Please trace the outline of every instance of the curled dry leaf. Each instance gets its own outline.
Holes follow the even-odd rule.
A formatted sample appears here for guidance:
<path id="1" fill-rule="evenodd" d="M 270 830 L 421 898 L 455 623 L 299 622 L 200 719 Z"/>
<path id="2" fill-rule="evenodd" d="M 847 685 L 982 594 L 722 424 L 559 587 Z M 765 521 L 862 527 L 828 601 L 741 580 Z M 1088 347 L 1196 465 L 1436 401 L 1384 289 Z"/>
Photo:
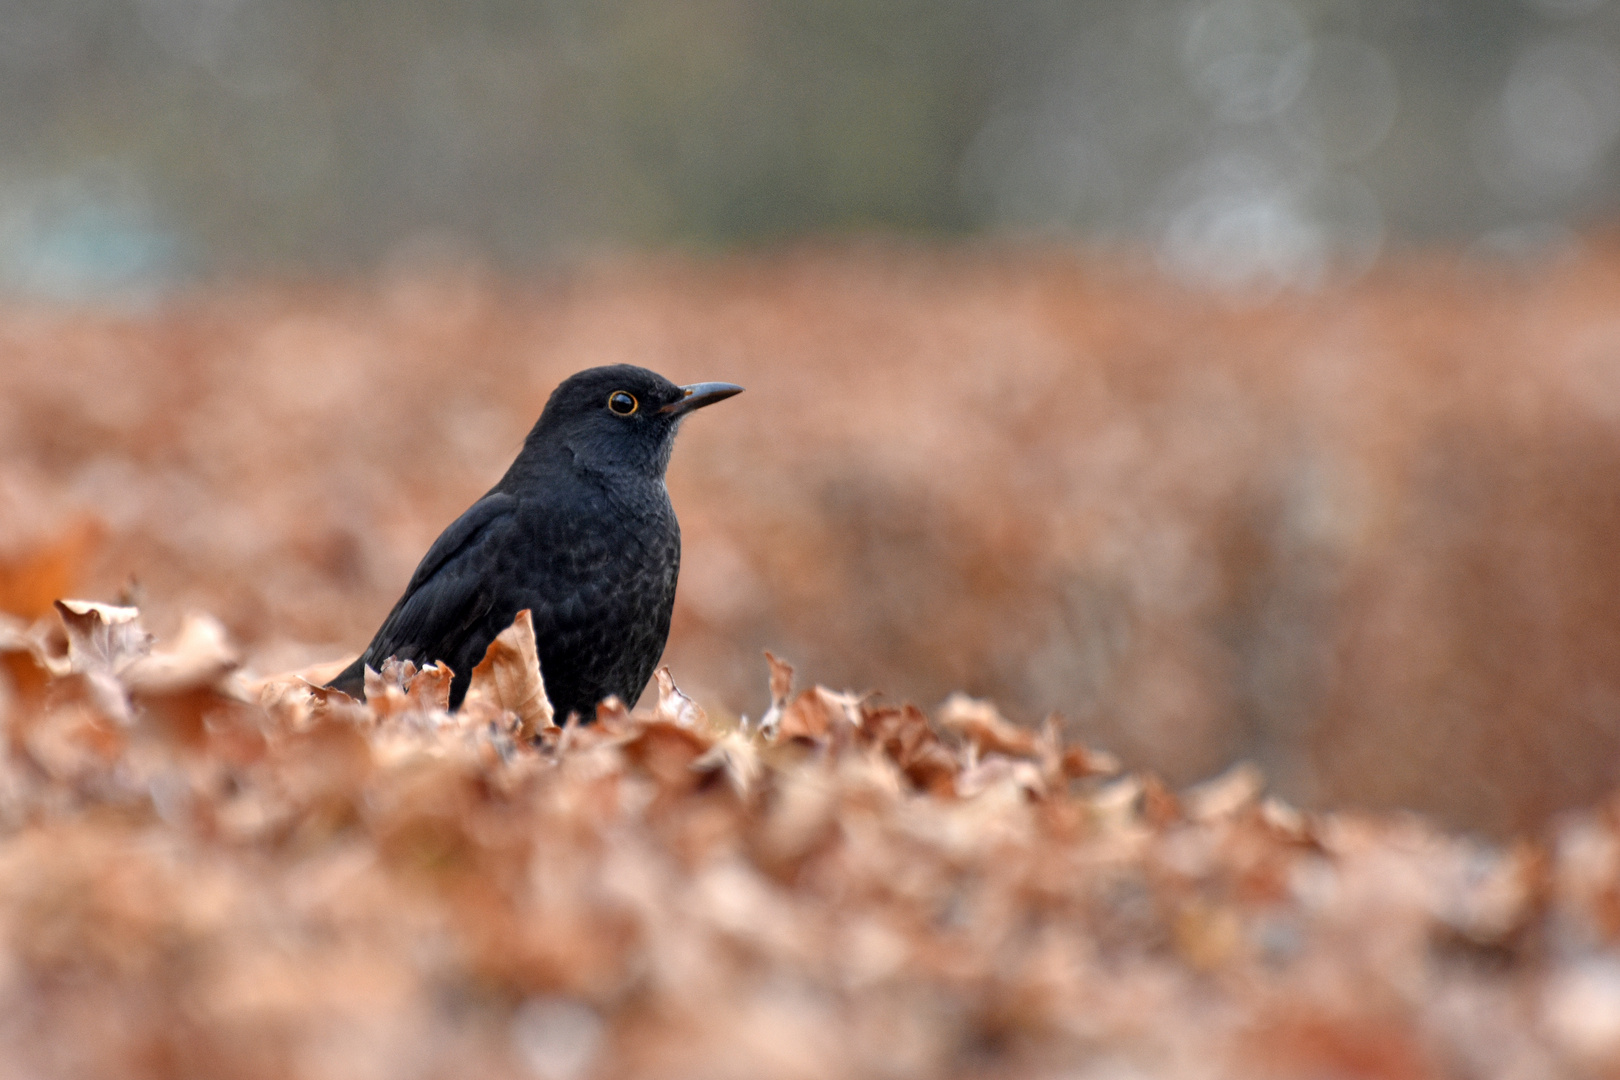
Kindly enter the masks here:
<path id="1" fill-rule="evenodd" d="M 706 726 L 707 718 L 703 709 L 677 687 L 668 665 L 658 667 L 654 676 L 658 691 L 658 698 L 655 709 L 655 716 L 663 721 L 684 726 Z"/>
<path id="2" fill-rule="evenodd" d="M 882 750 L 917 788 L 941 795 L 951 793 L 960 765 L 949 749 L 944 746 L 921 710 L 909 703 L 902 707 L 869 707 L 864 712 L 862 731 L 865 739 Z"/>
<path id="3" fill-rule="evenodd" d="M 1143 800 L 1146 784 L 1141 776 L 1127 775 L 1104 784 L 1086 798 L 1086 805 L 1092 816 L 1101 823 L 1111 826 L 1120 826 L 1137 822 L 1139 809 Z"/>
<path id="4" fill-rule="evenodd" d="M 391 657 L 384 661 L 380 669 L 374 669 L 368 665 L 364 668 L 364 683 L 367 702 L 371 701 L 373 697 L 380 697 L 392 692 L 402 697 L 410 680 L 416 671 L 415 662 L 408 660 L 401 660 L 396 657 Z"/>
<path id="5" fill-rule="evenodd" d="M 67 638 L 67 664 L 69 671 L 84 678 L 90 699 L 104 715 L 121 723 L 130 723 L 133 717 L 126 689 L 120 677 L 129 667 L 149 653 L 152 637 L 140 624 L 138 609 L 78 600 L 57 600 L 55 604 Z"/>
<path id="6" fill-rule="evenodd" d="M 1257 802 L 1264 791 L 1264 775 L 1257 766 L 1249 762 L 1239 762 L 1221 774 L 1189 789 L 1182 794 L 1181 801 L 1187 815 L 1191 820 L 1204 821 L 1233 815 Z"/>
<path id="7" fill-rule="evenodd" d="M 760 723 L 760 730 L 767 740 L 773 740 L 777 737 L 779 725 L 791 695 L 794 671 L 793 667 L 767 650 L 764 654 L 770 669 L 769 683 L 771 703 Z"/>
<path id="8" fill-rule="evenodd" d="M 1550 884 L 1548 880 L 1549 864 L 1544 850 L 1522 841 L 1503 853 L 1475 853 L 1464 873 L 1448 882 L 1436 905 L 1438 919 L 1446 928 L 1477 945 L 1502 946 L 1521 933 L 1535 916 L 1542 914 Z"/>
<path id="9" fill-rule="evenodd" d="M 649 775 L 665 788 L 678 791 L 688 789 L 696 785 L 704 769 L 696 764 L 714 747 L 714 740 L 704 731 L 700 731 L 689 725 L 678 724 L 663 720 L 649 720 L 639 724 L 638 731 L 621 747 L 626 759 Z"/>
<path id="10" fill-rule="evenodd" d="M 1109 776 L 1118 774 L 1122 767 L 1118 758 L 1110 753 L 1076 745 L 1064 749 L 1061 756 L 1061 772 L 1070 779 L 1082 779 L 1095 776 Z"/>
<path id="11" fill-rule="evenodd" d="M 1181 801 L 1173 791 L 1169 789 L 1159 777 L 1149 774 L 1144 780 L 1142 789 L 1141 812 L 1142 818 L 1150 825 L 1156 828 L 1163 828 L 1181 821 L 1186 813 Z"/>
<path id="12" fill-rule="evenodd" d="M 101 672 L 117 675 L 135 661 L 148 655 L 153 637 L 140 625 L 138 609 L 80 600 L 57 600 L 55 605 L 67 634 L 71 669 L 76 672 Z"/>
<path id="13" fill-rule="evenodd" d="M 1310 823 L 1305 814 L 1295 807 L 1275 796 L 1269 794 L 1260 802 L 1259 811 L 1260 820 L 1278 836 L 1296 843 L 1309 844 L 1313 842 Z"/>
<path id="14" fill-rule="evenodd" d="M 820 686 L 816 686 L 797 695 L 782 712 L 780 721 L 776 726 L 776 741 L 799 738 L 819 742 L 860 727 L 860 699 L 854 695 L 837 693 Z"/>
<path id="15" fill-rule="evenodd" d="M 111 721 L 95 699 L 86 676 L 73 675 L 60 680 L 54 688 L 50 708 L 33 718 L 22 733 L 22 743 L 30 759 L 53 779 L 76 786 L 92 782 L 118 763 L 128 744 L 129 727 Z"/>
<path id="16" fill-rule="evenodd" d="M 218 620 L 206 614 L 188 613 L 184 619 L 177 639 L 172 646 L 138 657 L 129 664 L 123 675 L 123 681 L 135 694 L 172 694 L 199 688 L 217 689 L 240 664 L 239 654 L 230 644 L 224 627 Z"/>
<path id="17" fill-rule="evenodd" d="M 959 735 L 973 745 L 979 754 L 996 753 L 1019 757 L 1033 757 L 1038 753 L 1036 734 L 1012 724 L 1003 719 L 993 704 L 958 693 L 950 696 L 941 708 L 939 720 L 944 728 Z"/>
<path id="18" fill-rule="evenodd" d="M 515 715 L 519 721 L 519 736 L 532 739 L 539 728 L 555 726 L 554 709 L 547 697 L 538 658 L 531 613 L 526 609 L 519 613 L 512 625 L 502 631 L 490 645 L 484 657 L 473 670 L 467 697 L 469 701 L 486 703 Z"/>
<path id="19" fill-rule="evenodd" d="M 364 671 L 365 699 L 378 718 L 383 719 L 406 713 L 421 713 L 425 711 L 420 694 L 412 692 L 423 673 L 418 671 L 414 662 L 390 657 L 379 671 L 367 666 Z M 447 705 L 449 691 L 446 686 L 444 697 Z M 443 667 L 442 661 L 435 666 Z"/>
<path id="20" fill-rule="evenodd" d="M 1007 784 L 1015 786 L 1026 795 L 1035 798 L 1044 798 L 1047 792 L 1046 783 L 1037 766 L 1027 761 L 1019 761 L 992 754 L 958 773 L 955 778 L 955 792 L 961 798 L 973 798 L 998 785 Z"/>
<path id="21" fill-rule="evenodd" d="M 611 728 L 622 727 L 629 722 L 631 714 L 624 702 L 615 695 L 611 695 L 598 704 L 596 720 L 599 725 L 605 728 Z M 570 726 L 577 727 L 577 719 Z"/>
<path id="22" fill-rule="evenodd" d="M 341 690 L 301 678 L 289 682 L 279 682 L 275 680 L 266 680 L 261 683 L 261 700 L 265 700 L 267 696 L 279 699 L 291 696 L 291 686 L 303 691 L 312 704 L 322 706 L 337 702 L 358 706 L 362 704 L 359 700 Z"/>
<path id="23" fill-rule="evenodd" d="M 451 668 L 442 661 L 437 661 L 434 665 L 421 669 L 409 680 L 407 692 L 412 709 L 419 712 L 448 712 L 453 673 Z"/>
<path id="24" fill-rule="evenodd" d="M 699 772 L 721 771 L 739 797 L 746 797 L 758 782 L 763 773 L 763 765 L 758 749 L 746 735 L 736 732 L 725 732 L 720 734 L 714 745 L 691 763 L 691 768 Z"/>

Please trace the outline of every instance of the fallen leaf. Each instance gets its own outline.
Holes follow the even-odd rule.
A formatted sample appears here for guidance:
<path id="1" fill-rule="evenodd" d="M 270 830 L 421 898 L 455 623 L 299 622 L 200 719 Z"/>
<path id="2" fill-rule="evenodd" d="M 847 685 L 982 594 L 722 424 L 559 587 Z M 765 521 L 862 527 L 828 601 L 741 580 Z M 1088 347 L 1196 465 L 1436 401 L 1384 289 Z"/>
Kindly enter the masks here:
<path id="1" fill-rule="evenodd" d="M 152 636 L 140 625 L 138 609 L 78 600 L 57 600 L 55 604 L 67 637 L 69 670 L 84 677 L 91 697 L 102 713 L 122 723 L 132 722 L 131 706 L 121 677 L 130 666 L 147 655 L 152 644 Z"/>
<path id="2" fill-rule="evenodd" d="M 442 661 L 436 661 L 434 665 L 421 669 L 410 679 L 407 691 L 410 704 L 413 710 L 419 712 L 447 712 L 454 674 L 451 668 Z"/>
<path id="3" fill-rule="evenodd" d="M 1037 766 L 1027 761 L 1017 761 L 997 755 L 992 755 L 961 771 L 955 776 L 955 792 L 961 798 L 970 799 L 999 784 L 1010 783 L 1030 797 L 1043 798 L 1047 794 L 1046 784 Z"/>
<path id="4" fill-rule="evenodd" d="M 739 797 L 746 797 L 759 781 L 764 770 L 758 749 L 746 735 L 736 732 L 724 732 L 710 748 L 691 763 L 691 769 L 701 772 L 721 771 Z"/>
<path id="5" fill-rule="evenodd" d="M 1239 762 L 1221 774 L 1189 789 L 1181 795 L 1181 801 L 1188 817 L 1196 821 L 1206 821 L 1233 815 L 1257 802 L 1264 790 L 1264 776 L 1258 767 L 1249 762 Z"/>
<path id="6" fill-rule="evenodd" d="M 379 720 L 385 720 L 411 710 L 413 706 L 408 696 L 407 689 L 417 670 L 413 661 L 391 657 L 384 661 L 381 670 L 373 669 L 369 664 L 364 667 L 363 679 L 366 702 Z"/>
<path id="7" fill-rule="evenodd" d="M 704 710 L 678 688 L 667 665 L 658 668 L 654 676 L 658 691 L 658 698 L 655 709 L 655 716 L 660 720 L 684 726 L 705 726 L 707 718 Z"/>
<path id="8" fill-rule="evenodd" d="M 760 730 L 767 740 L 774 740 L 791 694 L 794 671 L 793 667 L 767 650 L 764 654 L 770 669 L 769 684 L 771 703 L 760 723 Z"/>
<path id="9" fill-rule="evenodd" d="M 123 680 L 133 693 L 150 695 L 171 694 L 198 688 L 218 688 L 227 675 L 236 670 L 240 662 L 239 653 L 230 645 L 224 626 L 211 616 L 189 612 L 184 618 L 178 637 L 172 646 L 137 657 L 124 669 Z"/>
<path id="10" fill-rule="evenodd" d="M 1001 717 L 993 704 L 958 693 L 950 696 L 941 708 L 939 720 L 942 727 L 959 735 L 973 745 L 978 753 L 996 753 L 1020 757 L 1034 757 L 1039 750 L 1035 733 L 1011 724 Z"/>
<path id="11" fill-rule="evenodd" d="M 1064 748 L 1061 759 L 1061 770 L 1065 776 L 1071 779 L 1082 779 L 1094 776 L 1109 776 L 1118 774 L 1122 767 L 1119 759 L 1112 754 L 1079 746 Z"/>
<path id="12" fill-rule="evenodd" d="M 149 654 L 153 637 L 140 625 L 138 609 L 80 600 L 56 600 L 55 605 L 67 634 L 71 669 L 76 672 L 102 672 L 117 675 L 130 665 Z"/>
<path id="13" fill-rule="evenodd" d="M 696 768 L 696 764 L 715 745 L 712 739 L 691 726 L 660 720 L 652 720 L 642 724 L 636 734 L 621 747 L 626 759 L 652 777 L 667 789 L 686 790 L 696 785 L 703 770 Z"/>
<path id="14" fill-rule="evenodd" d="M 919 789 L 943 795 L 951 793 L 960 765 L 948 748 L 944 746 L 920 709 L 908 703 L 902 707 L 883 706 L 864 709 L 862 736 L 871 744 L 879 747 Z"/>
<path id="15" fill-rule="evenodd" d="M 841 730 L 845 732 L 858 728 L 860 723 L 860 699 L 854 695 L 837 693 L 817 686 L 798 695 L 782 710 L 780 723 L 776 724 L 775 742 L 798 738 L 819 742 L 828 739 Z"/>
<path id="16" fill-rule="evenodd" d="M 1149 775 L 1143 780 L 1141 812 L 1143 819 L 1154 828 L 1163 828 L 1183 820 L 1185 813 L 1181 800 L 1157 776 Z"/>
<path id="17" fill-rule="evenodd" d="M 532 739 L 538 729 L 555 726 L 554 709 L 547 697 L 538 659 L 531 614 L 526 608 L 518 614 L 512 625 L 502 631 L 489 646 L 484 657 L 473 670 L 467 698 L 487 703 L 518 716 L 520 738 Z"/>

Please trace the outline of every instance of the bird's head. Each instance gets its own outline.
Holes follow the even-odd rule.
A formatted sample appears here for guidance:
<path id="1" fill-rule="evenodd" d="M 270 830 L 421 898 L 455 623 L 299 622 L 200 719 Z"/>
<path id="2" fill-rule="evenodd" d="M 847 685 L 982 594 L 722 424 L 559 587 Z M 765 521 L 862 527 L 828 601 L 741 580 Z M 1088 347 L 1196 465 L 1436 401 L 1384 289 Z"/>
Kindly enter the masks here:
<path id="1" fill-rule="evenodd" d="M 675 433 L 683 419 L 694 410 L 742 392 L 742 386 L 713 382 L 680 386 L 645 368 L 629 365 L 612 365 L 584 370 L 563 381 L 553 392 L 526 443 L 526 448 L 570 453 L 577 464 L 596 471 L 635 471 L 661 479 L 669 462 Z"/>

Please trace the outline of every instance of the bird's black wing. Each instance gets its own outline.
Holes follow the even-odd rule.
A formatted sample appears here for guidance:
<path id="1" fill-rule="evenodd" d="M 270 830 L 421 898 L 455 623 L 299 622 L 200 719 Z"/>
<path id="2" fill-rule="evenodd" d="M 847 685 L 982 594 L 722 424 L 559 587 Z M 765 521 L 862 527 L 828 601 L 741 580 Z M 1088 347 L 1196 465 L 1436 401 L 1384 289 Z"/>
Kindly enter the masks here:
<path id="1" fill-rule="evenodd" d="M 518 499 L 509 494 L 496 492 L 487 495 L 474 504 L 441 533 L 417 566 L 400 601 L 401 606 L 426 582 L 437 574 L 445 564 L 475 543 L 493 524 L 515 513 Z"/>
<path id="2" fill-rule="evenodd" d="M 441 533 L 418 565 L 402 595 L 364 653 L 329 685 L 357 697 L 363 697 L 365 665 L 377 668 L 392 655 L 422 664 L 447 654 L 486 613 L 496 600 L 489 592 L 485 546 L 512 525 L 518 501 L 507 493 L 492 493 L 477 502 Z"/>

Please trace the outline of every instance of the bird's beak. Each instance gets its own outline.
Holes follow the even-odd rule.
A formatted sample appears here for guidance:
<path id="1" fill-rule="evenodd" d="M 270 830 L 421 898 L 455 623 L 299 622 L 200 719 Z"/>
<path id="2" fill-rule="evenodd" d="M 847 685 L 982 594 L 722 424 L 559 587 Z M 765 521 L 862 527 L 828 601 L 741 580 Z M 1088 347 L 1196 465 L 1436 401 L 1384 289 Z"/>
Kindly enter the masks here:
<path id="1" fill-rule="evenodd" d="M 683 397 L 659 410 L 660 413 L 679 416 L 730 397 L 742 392 L 744 388 L 738 385 L 721 382 L 706 382 L 682 386 Z"/>

